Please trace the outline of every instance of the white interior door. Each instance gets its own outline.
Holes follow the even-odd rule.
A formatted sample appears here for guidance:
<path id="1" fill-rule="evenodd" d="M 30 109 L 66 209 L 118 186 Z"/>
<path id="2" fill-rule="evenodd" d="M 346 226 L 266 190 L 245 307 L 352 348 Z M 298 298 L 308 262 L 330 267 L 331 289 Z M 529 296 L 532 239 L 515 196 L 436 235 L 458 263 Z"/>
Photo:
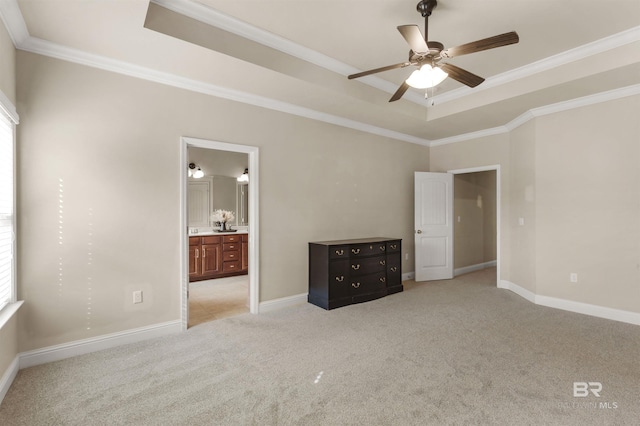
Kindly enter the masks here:
<path id="1" fill-rule="evenodd" d="M 415 172 L 415 276 L 416 281 L 436 280 L 453 278 L 453 174 L 447 173 Z"/>

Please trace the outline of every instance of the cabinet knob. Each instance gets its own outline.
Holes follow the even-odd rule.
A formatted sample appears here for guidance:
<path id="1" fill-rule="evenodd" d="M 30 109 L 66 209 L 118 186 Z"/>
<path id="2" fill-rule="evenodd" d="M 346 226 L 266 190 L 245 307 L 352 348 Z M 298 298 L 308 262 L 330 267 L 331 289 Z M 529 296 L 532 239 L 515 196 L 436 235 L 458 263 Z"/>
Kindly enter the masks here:
<path id="1" fill-rule="evenodd" d="M 360 268 L 360 264 L 356 264 L 358 265 L 351 265 L 352 269 L 355 270 L 359 270 Z"/>
<path id="2" fill-rule="evenodd" d="M 352 287 L 355 288 L 359 288 L 360 284 L 359 282 L 355 282 L 357 283 L 352 283 Z"/>
<path id="3" fill-rule="evenodd" d="M 341 282 L 343 282 L 344 278 L 344 276 L 337 277 L 337 276 L 335 277 L 336 281 Z"/>

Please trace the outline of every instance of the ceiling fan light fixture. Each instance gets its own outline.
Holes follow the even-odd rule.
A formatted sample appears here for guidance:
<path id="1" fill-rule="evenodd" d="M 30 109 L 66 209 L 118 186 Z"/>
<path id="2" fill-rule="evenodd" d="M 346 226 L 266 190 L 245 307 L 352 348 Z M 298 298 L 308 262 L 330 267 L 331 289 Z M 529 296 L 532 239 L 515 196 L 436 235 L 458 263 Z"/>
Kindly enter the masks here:
<path id="1" fill-rule="evenodd" d="M 433 67 L 428 64 L 424 64 L 419 70 L 415 70 L 406 81 L 408 85 L 414 88 L 421 89 L 431 88 L 439 84 L 447 78 L 448 74 L 439 67 Z"/>

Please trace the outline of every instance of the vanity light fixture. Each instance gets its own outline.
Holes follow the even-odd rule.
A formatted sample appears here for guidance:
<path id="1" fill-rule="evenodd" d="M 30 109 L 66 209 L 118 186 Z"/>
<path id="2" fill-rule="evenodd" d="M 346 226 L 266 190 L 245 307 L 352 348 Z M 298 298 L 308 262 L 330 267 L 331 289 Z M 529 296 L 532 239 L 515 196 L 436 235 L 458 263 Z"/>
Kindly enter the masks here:
<path id="1" fill-rule="evenodd" d="M 237 178 L 237 181 L 240 182 L 248 182 L 249 180 L 248 170 L 246 167 L 243 174 Z"/>
<path id="2" fill-rule="evenodd" d="M 188 176 L 191 177 L 198 179 L 203 177 L 204 173 L 199 166 L 198 166 L 194 163 L 189 163 L 188 168 Z"/>

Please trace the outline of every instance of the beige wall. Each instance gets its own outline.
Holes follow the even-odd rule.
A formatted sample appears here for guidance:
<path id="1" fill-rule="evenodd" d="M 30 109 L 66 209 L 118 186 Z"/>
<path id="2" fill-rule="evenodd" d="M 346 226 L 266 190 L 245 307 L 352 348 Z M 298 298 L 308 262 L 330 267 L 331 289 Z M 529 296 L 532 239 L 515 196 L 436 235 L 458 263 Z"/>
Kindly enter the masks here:
<path id="1" fill-rule="evenodd" d="M 15 85 L 15 50 L 11 40 L 3 24 L 0 23 L 0 91 L 15 105 L 16 94 Z M 14 360 L 18 354 L 18 348 L 17 317 L 15 316 L 0 328 L 0 378 L 4 375 L 10 365 Z"/>
<path id="2" fill-rule="evenodd" d="M 432 171 L 444 171 L 490 164 L 501 164 L 501 221 L 501 278 L 539 295 L 640 313 L 640 182 L 640 123 L 636 115 L 640 108 L 640 95 L 535 118 L 507 134 L 431 148 L 430 161 Z M 568 275 L 573 272 L 578 273 L 579 283 L 570 283 Z M 521 217 L 525 224 L 518 224 Z"/>
<path id="3" fill-rule="evenodd" d="M 307 242 L 317 240 L 379 236 L 403 238 L 403 250 L 411 260 L 403 260 L 403 272 L 413 271 L 413 171 L 428 171 L 428 148 L 289 115 L 26 53 L 18 52 L 18 107 L 22 121 L 20 128 L 20 241 L 19 290 L 26 303 L 20 315 L 20 351 L 28 350 L 178 319 L 180 314 L 180 273 L 179 170 L 180 136 L 186 136 L 260 147 L 260 301 L 307 293 Z M 131 303 L 133 289 L 144 290 L 145 302 L 136 306 Z"/>
<path id="4" fill-rule="evenodd" d="M 637 116 L 640 109 L 640 96 L 634 96 L 538 118 L 537 122 L 536 161 L 536 214 L 538 223 L 536 275 L 538 292 L 545 295 L 640 313 L 640 121 Z M 578 283 L 569 283 L 569 275 L 573 272 L 578 273 Z"/>
<path id="5" fill-rule="evenodd" d="M 488 171 L 458 174 L 454 175 L 454 268 L 460 268 L 477 265 L 496 260 L 496 171 Z"/>
<path id="6" fill-rule="evenodd" d="M 507 225 L 509 229 L 510 241 L 510 259 L 508 280 L 536 294 L 536 231 L 537 227 L 535 198 L 536 192 L 535 184 L 536 162 L 535 148 L 537 142 L 535 121 L 532 120 L 515 129 L 511 134 L 509 156 L 511 175 L 509 188 L 510 214 Z M 520 224 L 521 218 L 525 224 Z"/>

